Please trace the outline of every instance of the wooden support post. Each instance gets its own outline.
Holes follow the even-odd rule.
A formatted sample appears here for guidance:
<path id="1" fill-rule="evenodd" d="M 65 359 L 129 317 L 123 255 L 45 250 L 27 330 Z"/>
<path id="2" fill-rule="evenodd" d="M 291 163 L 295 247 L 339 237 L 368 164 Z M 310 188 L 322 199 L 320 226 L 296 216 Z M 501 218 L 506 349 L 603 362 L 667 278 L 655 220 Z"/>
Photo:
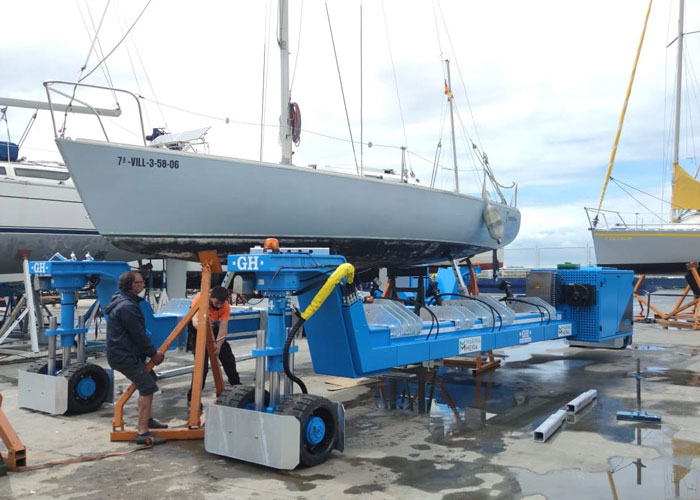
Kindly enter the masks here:
<path id="1" fill-rule="evenodd" d="M 8 469 L 12 471 L 15 467 L 26 466 L 26 448 L 14 430 L 1 407 L 2 403 L 2 396 L 0 393 L 0 438 L 4 444 L 7 450 L 7 454 L 2 454 L 2 458 L 6 463 Z"/>
<path id="2" fill-rule="evenodd" d="M 476 274 L 474 270 L 474 267 L 470 259 L 468 259 L 467 262 L 470 278 L 470 283 L 468 288 L 470 295 L 478 296 L 479 292 Z"/>

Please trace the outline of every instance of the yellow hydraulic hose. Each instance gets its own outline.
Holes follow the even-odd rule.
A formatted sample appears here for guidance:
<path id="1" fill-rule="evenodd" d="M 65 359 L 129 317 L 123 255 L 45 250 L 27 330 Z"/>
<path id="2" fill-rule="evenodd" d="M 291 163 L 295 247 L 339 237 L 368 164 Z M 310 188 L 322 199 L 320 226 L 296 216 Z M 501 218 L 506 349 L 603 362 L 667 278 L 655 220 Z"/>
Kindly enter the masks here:
<path id="1" fill-rule="evenodd" d="M 638 62 L 646 31 L 653 0 L 650 0 L 644 23 L 644 25 L 635 59 L 630 79 L 618 125 L 617 131 L 609 162 L 605 180 L 596 214 L 593 222 L 594 228 L 597 223 L 606 191 L 608 185 L 616 155 L 618 145 L 626 113 L 627 107 L 635 76 Z"/>
<path id="2" fill-rule="evenodd" d="M 343 278 L 347 276 L 347 283 L 349 284 L 353 282 L 354 278 L 354 266 L 348 263 L 344 263 L 337 267 L 335 271 L 331 275 L 326 282 L 313 299 L 310 304 L 301 315 L 302 319 L 305 320 L 309 319 L 321 306 L 333 289 Z"/>

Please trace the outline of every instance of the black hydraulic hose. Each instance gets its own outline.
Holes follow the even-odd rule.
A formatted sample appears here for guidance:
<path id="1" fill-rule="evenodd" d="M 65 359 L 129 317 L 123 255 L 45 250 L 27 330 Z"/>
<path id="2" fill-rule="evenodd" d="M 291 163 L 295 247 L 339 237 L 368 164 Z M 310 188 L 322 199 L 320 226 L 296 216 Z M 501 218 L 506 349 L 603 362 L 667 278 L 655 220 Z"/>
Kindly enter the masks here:
<path id="1" fill-rule="evenodd" d="M 306 387 L 302 380 L 292 373 L 289 364 L 289 352 L 293 339 L 298 331 L 305 322 L 303 318 L 299 317 L 299 320 L 290 328 L 283 350 L 283 366 L 285 374 L 294 382 L 299 386 L 303 394 L 307 394 L 308 392 Z"/>
<path id="2" fill-rule="evenodd" d="M 421 308 L 425 309 L 431 316 L 431 327 L 426 337 L 426 341 L 428 341 L 434 325 L 436 326 L 436 333 L 434 339 L 437 340 L 439 333 L 439 320 L 435 314 L 431 309 L 426 306 L 421 304 L 416 304 Z"/>
<path id="3" fill-rule="evenodd" d="M 495 325 L 496 315 L 498 316 L 500 324 L 499 327 L 499 332 L 503 325 L 503 320 L 502 316 L 497 309 L 487 302 L 479 299 L 475 297 L 456 293 L 442 293 L 431 297 L 430 302 L 432 303 L 437 297 L 448 296 L 456 296 L 467 299 L 476 301 L 483 304 L 488 307 L 491 311 L 493 320 L 492 331 L 496 330 L 495 329 Z"/>
<path id="4" fill-rule="evenodd" d="M 504 302 L 511 301 L 515 302 L 524 303 L 536 307 L 541 316 L 541 324 L 544 320 L 544 313 L 541 311 L 543 310 L 547 312 L 547 325 L 551 320 L 551 314 L 548 309 L 544 307 L 534 303 L 528 301 L 524 299 L 520 299 L 516 297 L 503 297 L 498 301 Z"/>

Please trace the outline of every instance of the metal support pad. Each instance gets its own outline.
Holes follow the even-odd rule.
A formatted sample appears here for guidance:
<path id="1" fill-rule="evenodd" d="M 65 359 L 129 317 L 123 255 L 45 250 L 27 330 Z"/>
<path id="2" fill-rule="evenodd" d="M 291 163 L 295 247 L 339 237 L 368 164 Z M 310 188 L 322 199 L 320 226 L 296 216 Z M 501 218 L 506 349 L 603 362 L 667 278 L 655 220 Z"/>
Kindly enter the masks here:
<path id="1" fill-rule="evenodd" d="M 19 371 L 18 386 L 18 403 L 20 407 L 44 412 L 55 415 L 64 414 L 67 410 L 68 388 L 68 380 L 62 376 L 55 376 Z"/>
<path id="2" fill-rule="evenodd" d="M 209 404 L 206 412 L 207 416 L 205 431 L 205 451 L 212 453 L 279 469 L 288 470 L 294 469 L 299 463 L 300 443 L 300 423 L 294 416 L 279 415 L 213 404 Z"/>

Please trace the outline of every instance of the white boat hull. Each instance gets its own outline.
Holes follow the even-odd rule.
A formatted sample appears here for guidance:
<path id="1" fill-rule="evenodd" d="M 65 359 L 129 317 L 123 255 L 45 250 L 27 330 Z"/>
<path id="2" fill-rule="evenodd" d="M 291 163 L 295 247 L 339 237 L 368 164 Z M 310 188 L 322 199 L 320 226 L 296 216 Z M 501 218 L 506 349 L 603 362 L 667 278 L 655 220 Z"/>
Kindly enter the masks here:
<path id="1" fill-rule="evenodd" d="M 491 237 L 483 221 L 484 200 L 479 198 L 417 186 L 312 169 L 86 140 L 57 139 L 57 144 L 89 214 L 99 232 L 115 245 L 129 251 L 196 261 L 198 250 L 216 249 L 220 255 L 246 251 L 267 237 L 277 237 L 283 246 L 322 246 L 344 255 L 359 268 L 388 265 L 411 265 L 472 255 L 507 245 L 516 237 L 521 222 L 518 209 L 496 204 L 506 229 L 500 243 Z"/>
<path id="2" fill-rule="evenodd" d="M 690 262 L 696 262 L 700 260 L 700 227 L 696 229 L 629 229 L 611 230 L 593 229 L 592 232 L 597 264 L 601 266 L 606 266 L 632 270 L 640 274 L 682 274 L 686 272 L 686 264 Z"/>
<path id="3" fill-rule="evenodd" d="M 45 260 L 58 252 L 67 257 L 73 252 L 81 260 L 89 252 L 95 259 L 124 260 L 134 260 L 140 256 L 116 247 L 100 236 L 89 218 L 74 186 L 70 182 L 66 183 L 41 180 L 31 181 L 0 176 L 0 274 L 22 273 L 22 257 L 26 256 L 31 260 Z M 14 167 L 22 167 L 21 163 L 13 163 Z"/>

